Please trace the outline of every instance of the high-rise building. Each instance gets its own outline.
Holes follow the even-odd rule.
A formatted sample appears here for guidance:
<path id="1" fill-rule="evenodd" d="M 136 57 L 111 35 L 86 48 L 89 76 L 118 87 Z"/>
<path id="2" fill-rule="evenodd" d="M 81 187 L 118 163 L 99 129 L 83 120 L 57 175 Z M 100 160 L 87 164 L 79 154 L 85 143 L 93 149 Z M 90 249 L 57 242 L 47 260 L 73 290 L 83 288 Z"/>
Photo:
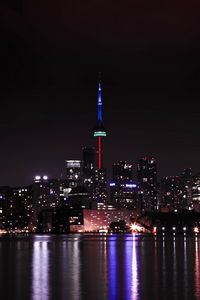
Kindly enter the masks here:
<path id="1" fill-rule="evenodd" d="M 12 191 L 12 206 L 13 206 L 11 210 L 14 217 L 13 224 L 13 226 L 15 222 L 15 228 L 22 229 L 28 228 L 30 221 L 31 215 L 33 208 L 33 201 L 31 185 L 27 187 L 23 187 L 13 188 Z"/>
<path id="2" fill-rule="evenodd" d="M 31 217 L 31 222 L 30 226 L 32 229 L 36 226 L 38 215 L 42 210 L 47 209 L 53 209 L 57 208 L 62 205 L 64 205 L 65 196 L 64 191 L 66 187 L 66 181 L 65 181 L 58 179 L 49 179 L 48 176 L 44 175 L 44 176 L 37 175 L 34 179 L 34 183 L 32 184 L 33 206 L 33 211 Z M 68 192 L 72 190 L 68 189 Z"/>
<path id="3" fill-rule="evenodd" d="M 93 136 L 98 139 L 97 140 L 97 168 L 95 168 L 93 191 L 93 198 L 96 202 L 97 203 L 104 202 L 104 204 L 107 200 L 107 187 L 106 170 L 103 166 L 103 146 L 102 142 L 104 137 L 106 137 L 106 131 L 103 125 L 102 108 L 102 97 L 101 82 L 99 79 L 98 88 L 98 101 L 97 105 L 98 111 L 98 119 L 97 126 L 95 127 Z"/>
<path id="4" fill-rule="evenodd" d="M 35 176 L 33 185 L 32 186 L 33 208 L 31 216 L 31 222 L 29 227 L 33 230 L 37 223 L 38 215 L 42 210 L 49 209 L 56 209 L 63 206 L 67 206 L 68 202 L 68 196 L 72 189 L 73 188 L 68 185 L 72 183 L 72 180 L 67 181 L 65 178 L 65 180 L 61 179 L 50 179 L 46 176 L 42 176 L 38 175 L 39 176 Z M 70 171 L 70 175 L 72 174 Z M 74 179 L 72 178 L 70 177 L 70 179 Z M 73 175 L 75 175 L 74 172 Z"/>
<path id="5" fill-rule="evenodd" d="M 125 161 L 117 161 L 119 162 L 113 164 L 112 171 L 112 180 L 113 180 L 110 184 L 110 203 L 114 206 L 120 209 L 126 208 L 135 210 L 138 208 L 137 201 L 137 185 L 133 180 L 133 166 Z"/>
<path id="6" fill-rule="evenodd" d="M 0 190 L 0 228 L 12 230 L 18 230 L 27 229 L 30 221 L 30 217 L 32 212 L 32 191 L 30 186 L 28 187 L 18 187 L 14 188 L 8 187 L 1 187 Z"/>
<path id="7" fill-rule="evenodd" d="M 34 183 L 32 184 L 33 202 L 33 211 L 31 217 L 31 222 L 30 226 L 32 230 L 35 228 L 36 228 L 38 217 L 38 215 L 41 210 L 50 208 L 50 201 L 49 197 L 50 191 L 49 184 L 48 180 L 49 180 L 48 176 L 45 175 L 43 176 L 38 175 L 34 177 Z"/>
<path id="8" fill-rule="evenodd" d="M 56 208 L 63 204 L 63 202 L 61 202 L 62 197 L 64 197 L 64 193 L 63 190 L 65 190 L 66 185 L 66 181 L 65 181 L 58 179 L 50 179 L 46 176 L 35 176 L 33 186 L 32 184 L 33 200 L 33 207 L 37 212 L 37 214 L 40 210 L 45 209 Z M 71 190 L 72 189 L 68 189 L 68 194 Z"/>
<path id="9" fill-rule="evenodd" d="M 91 194 L 93 187 L 94 179 L 95 161 L 95 149 L 91 147 L 84 147 L 82 151 L 82 176 L 83 186 L 86 187 L 89 193 L 90 194 Z"/>
<path id="10" fill-rule="evenodd" d="M 66 179 L 68 187 L 71 188 L 79 186 L 81 182 L 81 161 L 79 160 L 66 160 Z"/>
<path id="11" fill-rule="evenodd" d="M 138 180 L 142 204 L 142 211 L 156 211 L 158 208 L 158 190 L 157 171 L 157 167 L 156 162 L 154 158 L 145 158 L 147 157 L 140 159 L 138 164 L 137 173 Z"/>
<path id="12" fill-rule="evenodd" d="M 164 208 L 169 207 L 172 209 L 176 210 L 180 210 L 189 209 L 190 206 L 191 208 L 192 200 L 192 174 L 191 169 L 184 169 L 184 171 L 178 176 L 167 176 L 162 178 L 161 183 L 161 207 Z"/>

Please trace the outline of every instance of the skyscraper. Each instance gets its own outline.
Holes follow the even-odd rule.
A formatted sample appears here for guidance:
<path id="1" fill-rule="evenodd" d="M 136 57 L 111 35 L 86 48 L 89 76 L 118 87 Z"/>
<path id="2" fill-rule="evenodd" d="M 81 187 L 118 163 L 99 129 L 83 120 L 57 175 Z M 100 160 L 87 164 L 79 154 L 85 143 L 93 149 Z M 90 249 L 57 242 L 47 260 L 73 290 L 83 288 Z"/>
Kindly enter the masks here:
<path id="1" fill-rule="evenodd" d="M 141 199 L 142 203 L 142 211 L 154 211 L 158 209 L 158 192 L 157 171 L 157 167 L 156 162 L 154 158 L 145 158 L 147 157 L 140 159 L 138 164 L 137 173 L 138 180 L 140 187 L 140 194 L 142 195 Z"/>
<path id="2" fill-rule="evenodd" d="M 50 191 L 49 186 L 49 180 L 48 176 L 45 175 L 43 176 L 38 175 L 34 177 L 34 182 L 32 185 L 33 205 L 33 209 L 31 215 L 31 222 L 30 226 L 32 229 L 36 226 L 38 218 L 38 214 L 41 210 L 50 208 L 50 202 L 49 195 Z"/>
<path id="3" fill-rule="evenodd" d="M 112 176 L 113 181 L 110 185 L 110 198 L 111 204 L 120 209 L 126 208 L 134 210 L 138 209 L 137 208 L 137 184 L 133 182 L 133 166 L 125 161 L 119 161 L 115 163 L 114 162 L 112 169 L 113 172 Z"/>

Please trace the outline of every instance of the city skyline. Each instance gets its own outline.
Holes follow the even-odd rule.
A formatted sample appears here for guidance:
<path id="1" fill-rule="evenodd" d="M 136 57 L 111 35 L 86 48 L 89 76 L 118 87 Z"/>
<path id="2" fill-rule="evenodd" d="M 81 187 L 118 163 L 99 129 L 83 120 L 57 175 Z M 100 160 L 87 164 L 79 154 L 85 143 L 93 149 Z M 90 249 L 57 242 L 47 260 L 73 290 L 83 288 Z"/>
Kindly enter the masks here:
<path id="1" fill-rule="evenodd" d="M 1 175 L 2 179 L 1 178 L 2 185 L 11 185 L 15 186 L 20 185 L 25 185 L 29 184 L 36 174 L 48 174 L 52 178 L 58 178 L 61 176 L 64 169 L 64 161 L 67 159 L 81 159 L 81 149 L 88 146 L 94 147 L 95 143 L 92 138 L 92 128 L 91 124 L 88 132 L 86 133 L 88 137 L 87 139 L 90 140 L 90 143 L 83 145 L 78 149 L 76 151 L 70 149 L 71 154 L 66 157 L 63 153 L 59 160 L 56 156 L 52 156 L 52 161 L 48 163 L 49 157 L 46 162 L 46 158 L 44 163 L 39 163 L 41 164 L 34 169 L 32 166 L 30 169 L 26 168 L 26 171 L 19 174 L 18 170 L 14 170 L 19 176 L 14 178 L 9 181 L 4 180 L 4 174 Z M 199 172 L 198 166 L 191 163 L 190 166 L 187 163 L 183 164 L 181 160 L 175 167 L 171 163 L 171 166 L 166 160 L 163 165 L 168 164 L 163 169 L 161 164 L 157 157 L 159 157 L 145 152 L 143 156 L 138 154 L 138 156 L 134 155 L 136 159 L 131 159 L 129 149 L 127 152 L 127 157 L 125 157 L 126 153 L 125 152 L 122 143 L 120 148 L 116 149 L 120 152 L 120 150 L 123 149 L 123 154 L 125 154 L 120 156 L 119 154 L 115 156 L 114 152 L 112 156 L 117 158 L 112 160 L 108 159 L 108 155 L 111 155 L 111 150 L 109 138 L 112 133 L 112 129 L 111 129 L 105 143 L 104 158 L 105 163 L 104 164 L 108 170 L 109 178 L 111 178 L 111 172 L 112 164 L 118 161 L 126 161 L 133 164 L 135 176 L 136 178 L 137 165 L 139 160 L 143 157 L 153 157 L 156 159 L 158 166 L 158 174 L 159 178 L 166 176 L 170 176 L 177 175 L 187 168 L 191 168 L 195 174 Z M 37 149 L 36 149 L 35 153 L 30 153 L 32 158 L 36 159 L 38 154 Z M 75 140 L 70 143 L 75 144 L 78 142 Z M 41 158 L 44 158 L 45 154 L 43 151 Z M 54 160 L 58 161 L 57 166 L 54 162 Z M 21 171 L 25 166 L 21 165 Z M 28 153 L 25 153 L 25 159 Z M 93 112 L 95 116 L 95 108 Z M 168 174 L 165 170 L 169 170 Z M 7 178 L 10 178 L 10 176 L 7 175 Z M 107 119 L 106 124 L 109 123 Z M 45 145 L 42 145 L 44 148 L 45 150 Z M 186 157 L 187 162 L 188 157 Z M 62 157 L 64 159 L 61 161 Z M 74 148 L 72 144 L 71 146 Z M 191 166 L 192 164 L 193 168 Z"/>
<path id="2" fill-rule="evenodd" d="M 45 159 L 45 163 L 41 163 L 39 167 L 37 163 L 36 164 L 37 167 L 31 170 L 27 168 L 27 171 L 18 173 L 16 169 L 12 170 L 18 174 L 18 180 L 14 179 L 13 182 L 4 181 L 4 173 L 1 175 L 2 179 L 2 185 L 11 185 L 16 186 L 29 184 L 34 177 L 38 174 L 48 174 L 52 178 L 61 178 L 64 168 L 64 160 L 67 159 L 81 159 L 81 148 L 88 147 L 94 147 L 95 145 L 94 139 L 91 138 L 93 134 L 92 131 L 92 125 L 89 118 L 86 121 L 86 126 L 81 129 L 81 134 L 76 138 L 75 136 L 71 138 L 70 145 L 69 143 L 71 155 L 65 157 L 63 161 L 60 160 L 62 156 L 56 155 L 52 157 L 52 161 L 48 163 L 49 158 L 43 150 L 39 153 L 38 148 L 45 149 L 46 145 L 42 143 L 36 147 L 31 150 L 33 151 L 29 153 L 20 153 L 19 156 L 23 154 L 23 158 L 28 158 L 30 153 L 33 159 L 36 159 L 38 155 L 42 154 L 41 158 Z M 118 161 L 126 161 L 133 164 L 135 176 L 136 179 L 136 173 L 138 161 L 143 157 L 153 157 L 156 159 L 158 166 L 158 177 L 161 178 L 165 176 L 171 176 L 180 174 L 184 169 L 191 168 L 195 174 L 199 172 L 198 166 L 196 164 L 191 167 L 191 163 L 189 167 L 186 161 L 185 166 L 183 162 L 180 158 L 175 167 L 167 162 L 169 161 L 164 161 L 164 169 L 158 160 L 156 156 L 146 152 L 141 157 L 138 152 L 138 157 L 134 160 L 130 158 L 130 150 L 123 146 L 127 143 L 128 136 L 126 133 L 126 142 L 124 139 L 124 144 L 120 142 L 120 147 L 111 147 L 110 141 L 110 135 L 112 139 L 113 130 L 115 135 L 116 127 L 110 129 L 108 116 L 110 113 L 108 105 L 104 100 L 104 106 L 106 106 L 104 116 L 108 125 L 109 129 L 109 134 L 105 144 L 103 154 L 105 162 L 104 164 L 108 171 L 108 179 L 112 178 L 111 177 L 111 170 L 112 164 Z M 99 91 L 98 76 L 95 84 L 96 90 L 96 96 L 93 104 L 94 111 L 89 112 L 92 114 L 91 119 L 95 119 L 95 106 L 97 101 L 98 112 L 99 108 L 99 97 L 101 98 L 102 90 Z M 90 144 L 82 144 L 80 148 L 75 150 L 74 145 L 77 145 L 77 142 L 83 141 L 83 135 L 86 140 L 90 140 Z M 43 127 L 39 129 L 36 122 L 36 127 L 40 132 L 48 130 L 47 125 L 53 126 L 49 123 L 43 123 Z M 76 111 L 74 111 L 74 121 L 75 129 L 79 129 L 77 125 L 79 125 L 76 121 Z M 144 132 L 144 135 L 148 142 L 151 136 L 147 137 L 147 132 Z M 120 140 L 123 140 L 124 135 L 121 131 Z M 137 152 L 141 147 L 136 142 Z M 151 143 L 147 144 L 147 148 L 151 149 Z M 186 160 L 192 161 L 190 157 L 185 157 Z M 104 89 L 107 88 L 103 86 L 103 94 L 104 96 Z M 94 150 L 98 153 L 98 147 Z M 24 167 L 22 163 L 21 169 L 22 171 Z M 115 148 L 114 154 L 112 152 L 113 148 Z M 25 139 L 21 144 L 26 143 Z M 125 120 L 120 125 L 121 128 Z M 128 133 L 131 138 L 131 134 L 129 131 Z M 112 160 L 108 159 L 111 155 Z M 55 161 L 59 162 L 56 166 Z M 54 131 L 54 135 L 58 133 Z M 167 174 L 166 170 L 170 170 Z M 135 158 L 137 153 L 134 153 Z M 24 128 L 26 132 L 26 125 Z M 126 153 L 127 151 L 127 157 L 125 157 Z M 98 119 L 99 117 L 99 111 L 98 113 Z M 88 131 L 88 125 L 90 127 Z M 23 178 L 21 181 L 20 177 Z M 29 139 L 28 136 L 27 143 Z M 40 133 L 37 134 L 40 136 Z M 118 154 L 122 153 L 123 155 Z M 14 158 L 17 159 L 17 156 Z M 28 121 L 28 117 L 26 120 Z M 95 120 L 93 124 L 95 124 Z M 87 129 L 87 133 L 85 129 Z M 26 167 L 30 165 L 28 164 Z M 136 111 L 137 113 L 137 106 Z M 156 148 L 155 146 L 152 147 Z M 165 149 L 168 150 L 169 148 Z"/>
<path id="3" fill-rule="evenodd" d="M 0 54 L 0 171 L 0 287 L 2 299 L 103 300 L 200 299 L 200 124 L 200 4 L 196 1 L 137 1 L 89 0 L 85 1 L 45 0 L 0 0 L 0 37 L 1 43 Z"/>

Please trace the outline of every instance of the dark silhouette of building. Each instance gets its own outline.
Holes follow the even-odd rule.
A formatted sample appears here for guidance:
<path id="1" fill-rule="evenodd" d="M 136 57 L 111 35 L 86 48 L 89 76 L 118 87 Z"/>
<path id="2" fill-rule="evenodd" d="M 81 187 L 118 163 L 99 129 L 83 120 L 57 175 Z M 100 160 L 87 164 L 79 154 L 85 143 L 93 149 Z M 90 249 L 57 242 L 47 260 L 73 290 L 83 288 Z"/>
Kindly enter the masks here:
<path id="1" fill-rule="evenodd" d="M 37 232 L 42 233 L 69 233 L 70 231 L 69 218 L 69 210 L 65 208 L 60 208 L 58 209 L 45 209 L 41 211 L 38 215 Z"/>

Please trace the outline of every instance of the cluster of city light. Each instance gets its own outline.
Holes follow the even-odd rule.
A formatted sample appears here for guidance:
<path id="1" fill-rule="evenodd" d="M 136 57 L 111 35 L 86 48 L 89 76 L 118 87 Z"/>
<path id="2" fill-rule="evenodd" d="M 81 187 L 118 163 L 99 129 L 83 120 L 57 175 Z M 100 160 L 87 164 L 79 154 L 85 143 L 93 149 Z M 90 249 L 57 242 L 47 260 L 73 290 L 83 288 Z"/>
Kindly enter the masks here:
<path id="1" fill-rule="evenodd" d="M 6 229 L 8 230 L 4 229 L 0 229 L 0 235 L 3 234 L 19 234 L 24 233 L 28 233 L 31 231 L 27 228 L 21 229 L 14 228 L 16 229 Z"/>

